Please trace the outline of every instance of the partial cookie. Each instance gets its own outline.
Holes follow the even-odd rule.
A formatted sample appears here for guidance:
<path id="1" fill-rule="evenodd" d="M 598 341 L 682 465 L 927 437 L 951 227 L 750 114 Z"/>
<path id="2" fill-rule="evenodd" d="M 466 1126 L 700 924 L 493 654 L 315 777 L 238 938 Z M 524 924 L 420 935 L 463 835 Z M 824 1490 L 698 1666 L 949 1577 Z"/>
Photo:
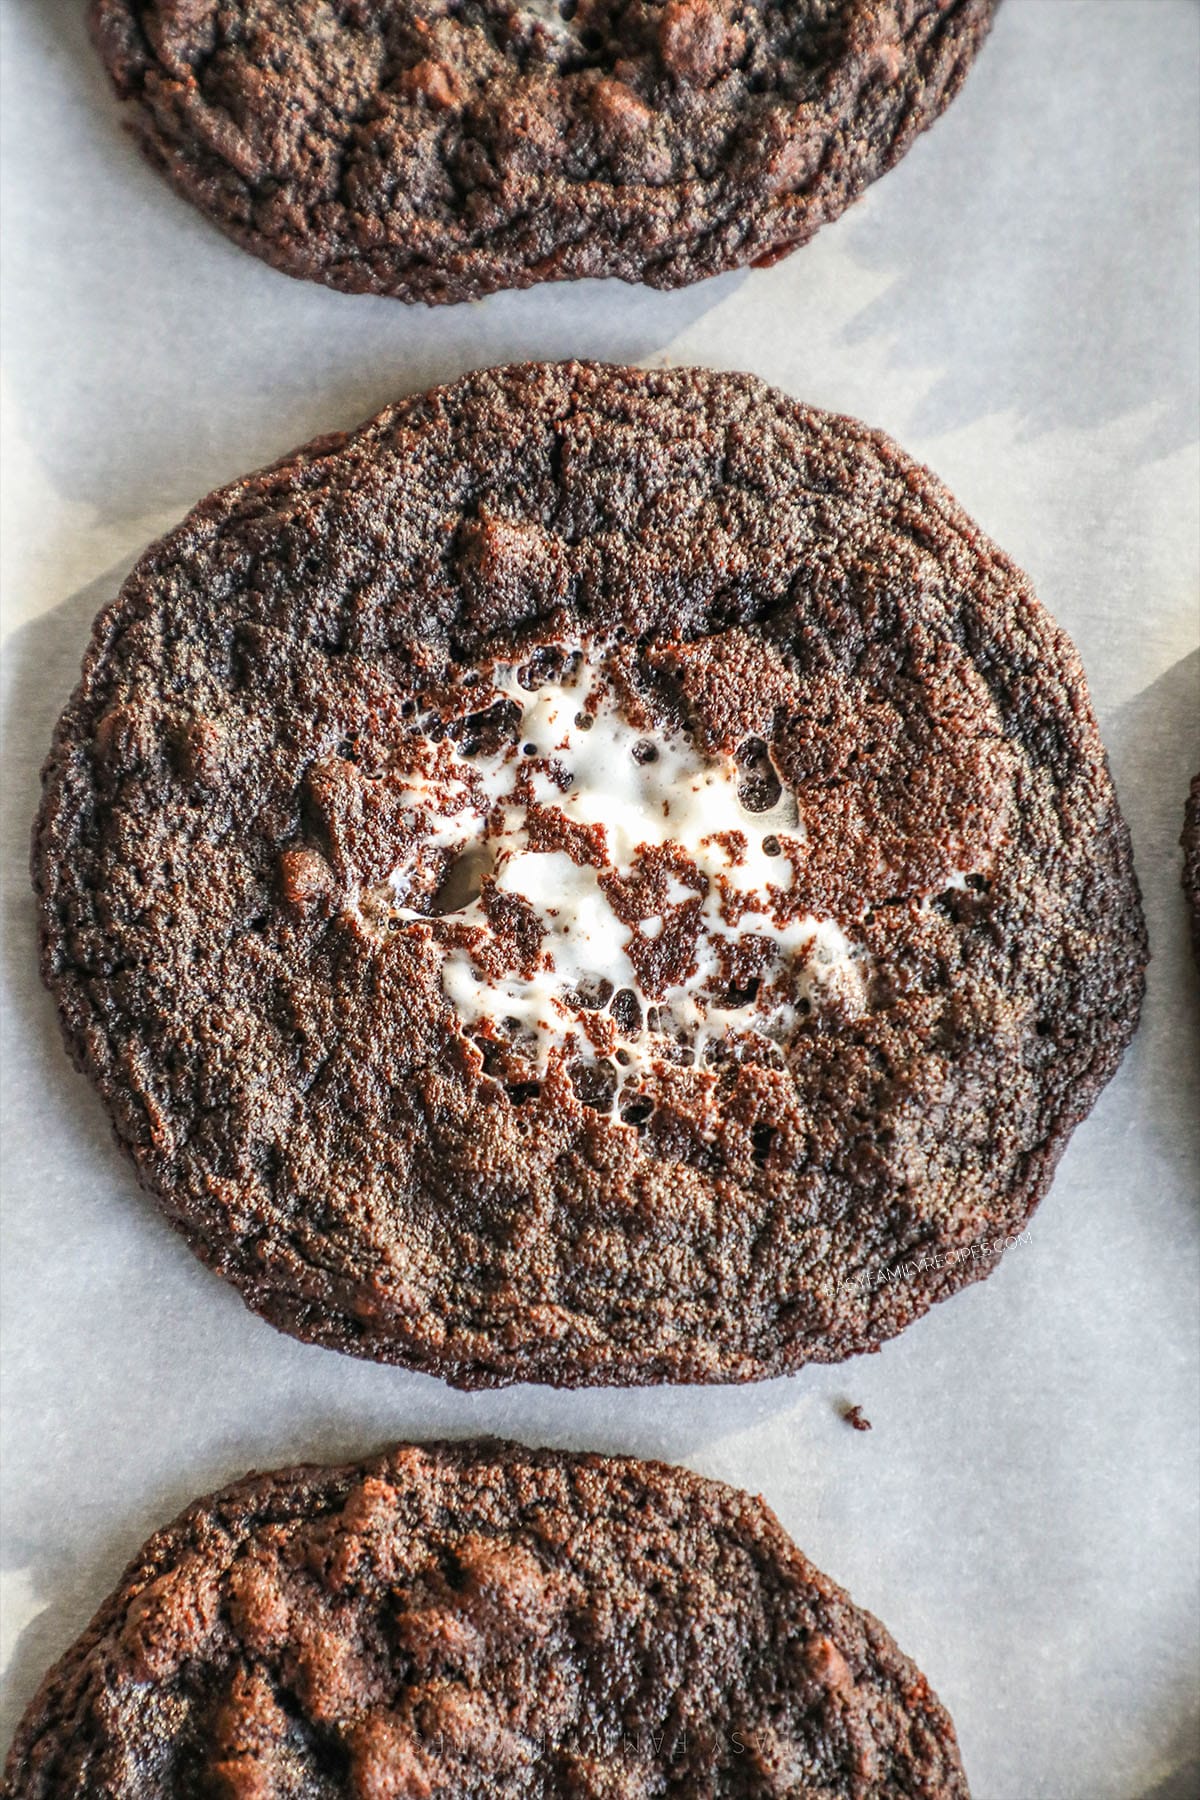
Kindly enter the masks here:
<path id="1" fill-rule="evenodd" d="M 1129 847 L 1076 654 L 1017 572 L 930 475 L 867 427 L 805 408 L 747 376 L 569 365 L 479 371 L 215 494 L 145 556 L 102 618 L 46 767 L 34 859 L 45 972 L 75 1058 L 96 1084 L 143 1181 L 196 1250 L 271 1321 L 302 1337 L 478 1386 L 524 1378 L 561 1384 L 747 1380 L 876 1348 L 938 1300 L 989 1271 L 1043 1194 L 1065 1141 L 1113 1070 L 1136 1024 L 1147 949 Z"/>
<path id="2" fill-rule="evenodd" d="M 530 0 L 524 5 L 495 0 L 328 1 L 90 0 L 93 35 L 145 153 L 176 188 L 242 246 L 292 275 L 411 301 L 448 302 L 550 280 L 611 275 L 670 289 L 743 264 L 771 262 L 808 238 L 894 163 L 952 99 L 989 27 L 996 0 L 790 0 L 765 8 L 740 0 Z"/>
<path id="3" fill-rule="evenodd" d="M 1196 959 L 1200 965 L 1200 773 L 1192 779 L 1185 809 L 1184 826 L 1180 841 L 1184 853 L 1182 881 L 1190 909 L 1193 948 Z"/>
<path id="4" fill-rule="evenodd" d="M 803 1558 L 761 1500 L 676 1467 L 490 1442 L 400 1448 L 354 1468 L 299 1468 L 247 1479 L 194 1505 L 148 1542 L 81 1639 L 48 1676 L 19 1729 L 7 1765 L 7 1800 L 176 1800 L 195 1794 L 234 1800 L 427 1797 L 579 1796 L 579 1800 L 648 1800 L 649 1795 L 798 1795 L 829 1800 L 967 1800 L 952 1722 L 922 1676 L 878 1622 Z"/>

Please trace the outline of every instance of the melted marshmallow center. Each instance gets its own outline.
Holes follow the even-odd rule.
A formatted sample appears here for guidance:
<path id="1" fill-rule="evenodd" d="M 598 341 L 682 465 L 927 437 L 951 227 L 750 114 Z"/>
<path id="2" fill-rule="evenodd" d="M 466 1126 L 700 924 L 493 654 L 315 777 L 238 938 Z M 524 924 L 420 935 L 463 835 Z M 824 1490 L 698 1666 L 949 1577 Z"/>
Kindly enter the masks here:
<path id="1" fill-rule="evenodd" d="M 863 1006 L 866 962 L 835 921 L 798 911 L 790 897 L 804 843 L 791 799 L 774 778 L 756 788 L 743 761 L 701 754 L 686 734 L 639 731 L 602 677 L 577 660 L 565 675 L 528 692 L 507 666 L 491 676 L 495 695 L 519 713 L 516 739 L 484 755 L 441 744 L 437 776 L 408 777 L 424 845 L 474 862 L 474 894 L 452 913 L 457 929 L 443 959 L 442 986 L 467 1032 L 509 1043 L 543 1069 L 555 1049 L 587 1061 L 614 1058 L 620 1084 L 658 1060 L 702 1064 L 720 1060 L 722 1043 L 746 1034 L 783 1044 L 812 1005 L 837 997 L 854 1012 Z M 495 970 L 505 900 L 537 924 L 541 942 L 532 963 Z M 412 859 L 392 873 L 393 911 L 406 918 L 428 917 L 403 903 L 412 881 Z"/>

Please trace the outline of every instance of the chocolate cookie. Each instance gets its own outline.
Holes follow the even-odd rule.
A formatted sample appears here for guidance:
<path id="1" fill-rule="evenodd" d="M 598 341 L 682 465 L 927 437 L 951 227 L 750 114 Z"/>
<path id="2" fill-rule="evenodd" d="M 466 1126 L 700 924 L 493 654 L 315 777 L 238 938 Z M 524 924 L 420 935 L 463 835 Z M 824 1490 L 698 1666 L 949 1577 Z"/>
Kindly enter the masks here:
<path id="1" fill-rule="evenodd" d="M 1147 949 L 1129 847 L 1076 655 L 1017 572 L 929 474 L 864 425 L 806 409 L 747 376 L 569 364 L 479 371 L 219 492 L 150 550 L 102 617 L 48 759 L 34 852 L 44 966 L 74 1057 L 98 1087 L 141 1178 L 196 1250 L 270 1320 L 298 1336 L 479 1386 L 526 1378 L 562 1384 L 748 1380 L 873 1348 L 992 1265 L 1043 1194 L 1065 1141 L 1115 1067 L 1137 1019 Z"/>
<path id="2" fill-rule="evenodd" d="M 1200 964 L 1200 773 L 1192 779 L 1185 807 L 1184 825 L 1180 841 L 1184 854 L 1183 860 L 1182 883 L 1190 910 L 1193 950 L 1198 964 Z"/>
<path id="3" fill-rule="evenodd" d="M 807 239 L 893 164 L 952 99 L 989 27 L 996 0 L 789 0 L 767 8 L 739 0 L 386 0 L 253 0 L 218 5 L 216 0 L 91 0 L 92 33 L 145 152 L 176 188 L 245 248 L 288 273 L 350 291 L 387 293 L 409 301 L 449 302 L 549 280 L 612 275 L 670 289 L 740 265 L 771 262 Z"/>
<path id="4" fill-rule="evenodd" d="M 967 1800 L 953 1725 L 922 1676 L 879 1623 L 802 1557 L 760 1499 L 661 1463 L 554 1452 L 495 1442 L 399 1447 L 362 1465 L 256 1474 L 194 1505 L 147 1543 L 82 1638 L 49 1675 L 23 1721 L 7 1762 L 8 1800 L 180 1800 L 196 1794 L 231 1800 L 541 1796 L 636 1800 L 652 1795 L 811 1796 L 813 1800 Z"/>

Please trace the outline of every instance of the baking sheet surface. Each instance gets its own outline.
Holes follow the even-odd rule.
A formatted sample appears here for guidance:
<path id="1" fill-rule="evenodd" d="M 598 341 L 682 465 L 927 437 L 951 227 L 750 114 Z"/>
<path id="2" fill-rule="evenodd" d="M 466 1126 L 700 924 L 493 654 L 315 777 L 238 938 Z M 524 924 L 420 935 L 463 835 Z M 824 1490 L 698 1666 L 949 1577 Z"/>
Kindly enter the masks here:
<path id="1" fill-rule="evenodd" d="M 784 264 L 667 295 L 589 283 L 431 313 L 293 283 L 240 254 L 166 190 L 126 140 L 82 27 L 82 0 L 6 0 L 4 102 L 4 992 L 3 1519 L 4 1743 L 44 1669 L 75 1637 L 145 1535 L 193 1496 L 254 1466 L 356 1455 L 394 1437 L 491 1431 L 548 1443 L 664 1456 L 763 1493 L 807 1553 L 885 1621 L 949 1704 L 977 1800 L 1174 1800 L 1200 1792 L 1197 1716 L 1197 1421 L 1200 984 L 1188 956 L 1176 841 L 1188 778 L 1200 764 L 1197 407 L 1197 8 L 1187 0 L 1006 0 L 990 42 L 950 113 L 849 214 Z M 1118 1075 L 1073 1141 L 1033 1228 L 992 1279 L 944 1305 L 877 1357 L 743 1390 L 458 1395 L 433 1380 L 357 1363 L 279 1337 L 197 1264 L 139 1193 L 88 1088 L 69 1068 L 36 973 L 25 853 L 39 764 L 96 614 L 150 538 L 214 486 L 412 390 L 486 362 L 570 355 L 749 368 L 798 396 L 879 424 L 936 469 L 983 527 L 1019 561 L 1081 650 L 1135 842 L 1154 954 L 1142 1031 Z M 873 1422 L 870 1434 L 848 1429 L 837 1406 L 854 1400 Z"/>

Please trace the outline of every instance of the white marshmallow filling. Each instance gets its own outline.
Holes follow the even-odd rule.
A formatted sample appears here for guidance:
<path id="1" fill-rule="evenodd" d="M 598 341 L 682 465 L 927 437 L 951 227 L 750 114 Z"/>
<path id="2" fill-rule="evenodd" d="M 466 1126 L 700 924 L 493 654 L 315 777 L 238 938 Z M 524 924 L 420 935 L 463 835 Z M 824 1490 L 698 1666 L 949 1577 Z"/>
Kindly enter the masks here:
<path id="1" fill-rule="evenodd" d="M 414 844 L 377 897 L 396 920 L 444 922 L 443 989 L 467 1035 L 510 1045 L 543 1075 L 551 1056 L 610 1065 L 612 1095 L 658 1061 L 709 1067 L 750 1036 L 782 1058 L 799 1021 L 813 1006 L 837 1000 L 853 1013 L 864 1007 L 868 957 L 833 920 L 798 911 L 790 897 L 805 841 L 792 803 L 759 748 L 758 764 L 701 753 L 686 733 L 640 730 L 626 715 L 610 682 L 577 653 L 560 676 L 527 691 L 512 666 L 493 670 L 488 711 L 503 705 L 508 729 L 498 746 L 477 750 L 466 736 L 425 741 L 426 767 L 406 775 Z M 502 926 L 515 906 L 533 953 L 515 961 Z"/>

